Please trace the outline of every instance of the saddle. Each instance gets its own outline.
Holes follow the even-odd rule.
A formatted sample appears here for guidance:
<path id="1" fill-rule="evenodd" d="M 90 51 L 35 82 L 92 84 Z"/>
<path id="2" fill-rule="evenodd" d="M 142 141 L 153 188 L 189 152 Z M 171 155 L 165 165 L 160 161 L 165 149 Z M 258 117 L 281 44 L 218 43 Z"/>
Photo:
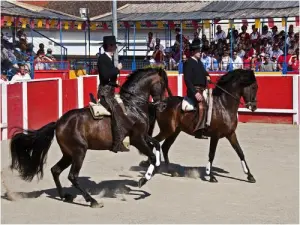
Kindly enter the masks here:
<path id="1" fill-rule="evenodd" d="M 206 125 L 210 125 L 212 114 L 213 104 L 213 100 L 212 89 L 205 89 L 203 92 L 203 96 L 207 104 L 207 112 Z M 182 101 L 181 106 L 182 111 L 185 112 L 196 111 L 197 109 L 197 103 L 192 99 L 186 96 L 185 96 Z"/>

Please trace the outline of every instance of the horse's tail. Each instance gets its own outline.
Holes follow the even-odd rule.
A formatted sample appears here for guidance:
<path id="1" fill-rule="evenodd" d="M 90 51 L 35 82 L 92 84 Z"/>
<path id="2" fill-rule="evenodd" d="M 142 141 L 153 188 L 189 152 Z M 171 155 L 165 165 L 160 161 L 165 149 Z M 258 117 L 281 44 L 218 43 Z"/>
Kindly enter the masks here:
<path id="1" fill-rule="evenodd" d="M 155 125 L 156 119 L 156 107 L 154 105 L 150 104 L 149 107 L 149 126 L 148 135 L 150 135 L 152 137 Z"/>
<path id="2" fill-rule="evenodd" d="M 159 71 L 160 76 L 162 77 L 166 86 L 166 91 L 167 89 L 168 95 L 169 97 L 173 96 L 172 92 L 169 87 L 168 82 L 168 77 L 166 71 L 164 69 L 160 68 Z"/>
<path id="3" fill-rule="evenodd" d="M 53 140 L 56 127 L 56 122 L 52 122 L 37 130 L 30 130 L 20 129 L 24 132 L 20 133 L 14 134 L 11 140 L 10 147 L 12 162 L 10 168 L 18 171 L 22 179 L 28 181 L 32 181 L 32 180 L 36 174 L 39 180 L 43 178 L 43 167 L 46 162 L 47 154 Z"/>

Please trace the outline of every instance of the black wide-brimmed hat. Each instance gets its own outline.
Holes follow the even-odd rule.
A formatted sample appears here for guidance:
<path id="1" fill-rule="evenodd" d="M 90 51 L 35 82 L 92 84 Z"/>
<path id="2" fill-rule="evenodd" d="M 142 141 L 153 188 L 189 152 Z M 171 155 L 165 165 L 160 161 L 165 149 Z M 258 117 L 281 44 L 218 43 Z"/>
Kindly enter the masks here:
<path id="1" fill-rule="evenodd" d="M 121 44 L 121 42 L 117 42 L 116 39 L 116 37 L 114 36 L 104 36 L 103 38 L 103 42 L 99 44 L 108 45 L 112 45 Z"/>
<path id="2" fill-rule="evenodd" d="M 194 52 L 195 51 L 200 51 L 200 49 L 201 49 L 199 44 L 194 43 L 190 44 L 189 48 L 190 50 L 190 51 Z"/>

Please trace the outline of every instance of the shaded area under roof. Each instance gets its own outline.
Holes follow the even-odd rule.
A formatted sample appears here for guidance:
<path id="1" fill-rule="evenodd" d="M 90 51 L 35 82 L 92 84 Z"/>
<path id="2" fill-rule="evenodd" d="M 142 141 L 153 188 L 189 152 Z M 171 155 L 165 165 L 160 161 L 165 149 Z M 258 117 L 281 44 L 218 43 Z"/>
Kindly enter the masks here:
<path id="1" fill-rule="evenodd" d="M 22 3 L 9 1 L 1 1 L 1 15 L 6 16 L 16 16 L 32 18 L 45 18 L 52 19 L 73 20 L 82 20 L 81 18 L 71 15 L 69 15 L 65 13 L 59 12 L 49 9 L 41 7 L 29 5 L 29 4 Z"/>
<path id="2" fill-rule="evenodd" d="M 194 2 L 166 4 L 166 3 L 137 4 L 129 4 L 118 10 L 118 21 L 164 21 L 173 20 L 177 21 L 182 20 L 190 20 L 213 19 L 219 18 L 220 19 L 244 19 L 265 18 L 276 17 L 274 18 L 287 17 L 294 17 L 299 15 L 299 1 L 268 1 L 264 2 L 258 1 L 219 1 L 217 2 Z M 109 13 L 104 15 L 92 18 L 93 21 L 106 21 L 104 22 L 112 21 L 111 13 Z"/>

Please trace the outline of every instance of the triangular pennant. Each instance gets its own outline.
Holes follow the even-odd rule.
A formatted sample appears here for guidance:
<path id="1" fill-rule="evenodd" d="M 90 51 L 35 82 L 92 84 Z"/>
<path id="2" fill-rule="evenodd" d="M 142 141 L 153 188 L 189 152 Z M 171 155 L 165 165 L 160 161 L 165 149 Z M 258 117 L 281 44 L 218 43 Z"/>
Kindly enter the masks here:
<path id="1" fill-rule="evenodd" d="M 196 29 L 199 27 L 199 26 L 197 21 L 194 20 L 193 19 L 192 24 L 195 30 Z"/>
<path id="2" fill-rule="evenodd" d="M 106 22 L 103 22 L 102 25 L 104 30 L 108 30 L 108 26 Z"/>
<path id="3" fill-rule="evenodd" d="M 43 24 L 43 22 L 40 18 L 37 23 L 37 27 L 40 28 L 42 28 Z"/>
<path id="4" fill-rule="evenodd" d="M 136 22 L 136 29 L 139 29 L 137 30 L 141 29 L 141 22 Z"/>
<path id="5" fill-rule="evenodd" d="M 286 25 L 286 18 L 282 18 L 282 27 L 285 27 Z"/>
<path id="6" fill-rule="evenodd" d="M 168 24 L 170 29 L 174 29 L 175 27 L 174 21 L 169 21 Z"/>
<path id="7" fill-rule="evenodd" d="M 47 19 L 45 21 L 45 28 L 48 29 L 50 28 L 50 21 L 51 20 Z"/>
<path id="8" fill-rule="evenodd" d="M 18 27 L 19 25 L 20 20 L 22 23 L 23 19 L 24 19 L 26 18 L 21 18 L 17 16 L 17 17 L 14 18 L 15 26 Z"/>
<path id="9" fill-rule="evenodd" d="M 12 17 L 8 16 L 7 19 L 6 25 L 9 27 L 12 26 Z"/>
<path id="10" fill-rule="evenodd" d="M 70 29 L 73 30 L 75 26 L 75 25 L 74 21 L 71 21 L 70 24 Z"/>
<path id="11" fill-rule="evenodd" d="M 67 30 L 69 29 L 69 25 L 68 21 L 65 21 L 64 24 L 64 29 Z"/>
<path id="12" fill-rule="evenodd" d="M 182 21 L 182 29 L 186 29 L 186 22 L 184 21 Z"/>
<path id="13" fill-rule="evenodd" d="M 50 22 L 50 27 L 53 28 L 55 27 L 56 21 L 52 19 Z"/>
<path id="14" fill-rule="evenodd" d="M 86 28 L 86 22 L 83 22 L 82 25 L 82 30 L 85 30 Z"/>
<path id="15" fill-rule="evenodd" d="M 160 29 L 163 29 L 164 27 L 164 23 L 162 21 L 158 21 L 157 23 L 157 27 Z"/>
<path id="16" fill-rule="evenodd" d="M 96 30 L 97 24 L 92 22 L 91 25 L 91 30 Z"/>
<path id="17" fill-rule="evenodd" d="M 248 22 L 247 19 L 243 19 L 242 22 L 242 23 L 244 26 L 248 26 Z"/>
<path id="18" fill-rule="evenodd" d="M 221 20 L 219 19 L 214 19 L 214 24 L 219 24 L 217 23 Z"/>
<path id="19" fill-rule="evenodd" d="M 210 21 L 208 20 L 204 20 L 204 28 L 209 28 L 210 26 Z"/>
<path id="20" fill-rule="evenodd" d="M 255 28 L 259 29 L 261 24 L 261 23 L 260 19 L 255 19 Z"/>
<path id="21" fill-rule="evenodd" d="M 274 25 L 274 19 L 272 18 L 268 18 L 268 25 L 271 29 Z"/>
<path id="22" fill-rule="evenodd" d="M 30 26 L 32 30 L 35 26 L 35 23 L 34 19 L 31 19 L 30 22 Z"/>
<path id="23" fill-rule="evenodd" d="M 146 25 L 147 27 L 151 27 L 152 26 L 151 21 L 146 21 Z"/>
<path id="24" fill-rule="evenodd" d="M 59 20 L 57 24 L 57 29 L 60 29 L 61 27 L 61 21 Z"/>
<path id="25" fill-rule="evenodd" d="M 82 30 L 82 23 L 80 22 L 78 22 L 77 27 L 78 30 Z"/>
<path id="26" fill-rule="evenodd" d="M 126 28 L 130 28 L 130 26 L 129 22 L 125 21 L 124 22 L 124 27 Z"/>
<path id="27" fill-rule="evenodd" d="M 296 18 L 296 26 L 299 26 L 299 16 L 296 16 L 295 20 Z"/>
<path id="28" fill-rule="evenodd" d="M 27 25 L 27 18 L 23 18 L 22 21 L 22 28 L 25 29 Z"/>

